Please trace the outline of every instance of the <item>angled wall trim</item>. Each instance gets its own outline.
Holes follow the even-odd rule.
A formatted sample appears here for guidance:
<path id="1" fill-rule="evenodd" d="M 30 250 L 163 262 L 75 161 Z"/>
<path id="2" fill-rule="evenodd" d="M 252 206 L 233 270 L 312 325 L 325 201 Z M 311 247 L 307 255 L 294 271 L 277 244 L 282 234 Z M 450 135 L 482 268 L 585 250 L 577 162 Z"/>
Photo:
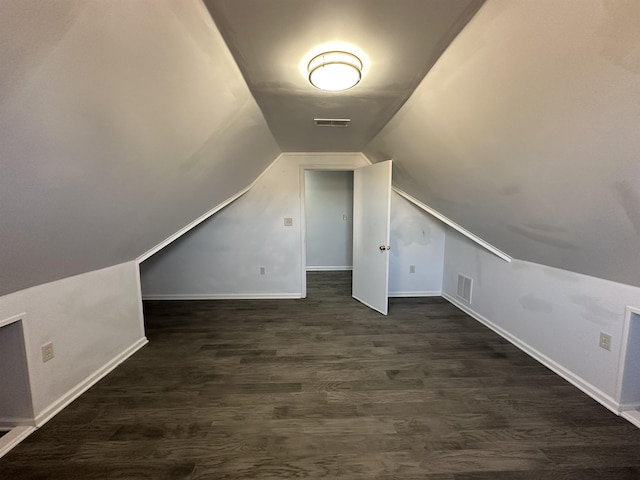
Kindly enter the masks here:
<path id="1" fill-rule="evenodd" d="M 512 257 L 475 235 L 447 217 L 430 207 L 416 199 L 410 195 L 394 186 L 393 190 L 401 196 L 418 207 L 457 231 L 485 249 L 502 259 L 508 262 L 512 262 Z"/>
<path id="2" fill-rule="evenodd" d="M 136 258 L 136 262 L 139 264 L 170 244 L 209 218 L 213 215 L 232 203 L 245 194 L 255 186 L 259 181 L 273 166 L 280 158 L 284 154 L 281 154 L 276 157 L 258 177 L 249 185 L 213 208 L 176 232 L 143 254 Z"/>
<path id="3" fill-rule="evenodd" d="M 0 440 L 0 458 L 1 458 L 20 443 L 32 433 L 36 431 L 36 426 L 18 426 L 3 435 Z"/>

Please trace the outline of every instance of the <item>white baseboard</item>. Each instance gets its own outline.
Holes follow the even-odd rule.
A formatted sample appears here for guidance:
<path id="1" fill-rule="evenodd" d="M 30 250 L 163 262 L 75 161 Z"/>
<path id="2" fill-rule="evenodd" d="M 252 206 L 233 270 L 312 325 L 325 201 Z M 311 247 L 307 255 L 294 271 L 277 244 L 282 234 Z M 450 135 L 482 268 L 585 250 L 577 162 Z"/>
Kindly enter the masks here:
<path id="1" fill-rule="evenodd" d="M 443 294 L 441 291 L 398 291 L 394 292 L 389 292 L 387 297 L 399 298 L 422 297 L 439 297 Z"/>
<path id="2" fill-rule="evenodd" d="M 0 458 L 1 458 L 36 430 L 36 427 L 32 426 L 19 426 L 13 428 L 5 434 L 0 438 Z"/>
<path id="3" fill-rule="evenodd" d="M 241 299 L 245 299 L 249 300 L 256 299 L 298 299 L 303 298 L 301 293 L 268 293 L 246 294 L 238 294 L 224 293 L 222 294 L 175 294 L 143 295 L 143 300 L 218 300 Z"/>
<path id="4" fill-rule="evenodd" d="M 604 406 L 616 414 L 620 416 L 620 406 L 615 399 L 548 357 L 483 316 L 472 309 L 454 297 L 442 291 L 442 297 L 462 310 L 510 342 L 579 389 Z"/>
<path id="5" fill-rule="evenodd" d="M 82 394 L 113 370 L 119 365 L 141 348 L 148 343 L 147 337 L 143 337 L 126 349 L 98 370 L 81 382 L 43 410 L 35 417 L 35 423 L 38 428 L 43 425 Z"/>
<path id="6" fill-rule="evenodd" d="M 305 271 L 352 271 L 354 267 L 350 266 L 307 266 Z"/>
<path id="7" fill-rule="evenodd" d="M 640 413 L 636 410 L 632 410 L 628 411 L 624 411 L 619 415 L 623 418 L 627 420 L 634 425 L 639 428 L 640 428 Z"/>

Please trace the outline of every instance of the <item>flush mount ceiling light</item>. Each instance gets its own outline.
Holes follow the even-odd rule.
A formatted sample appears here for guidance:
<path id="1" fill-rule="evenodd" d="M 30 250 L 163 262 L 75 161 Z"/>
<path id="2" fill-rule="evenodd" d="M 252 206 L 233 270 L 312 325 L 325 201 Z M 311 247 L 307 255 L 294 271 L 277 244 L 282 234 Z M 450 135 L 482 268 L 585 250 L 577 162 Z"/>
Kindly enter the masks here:
<path id="1" fill-rule="evenodd" d="M 362 62 L 356 55 L 341 51 L 331 51 L 320 54 L 314 57 L 308 64 L 309 80 L 312 85 L 322 90 L 331 91 L 341 91 L 349 89 L 359 83 L 363 66 Z"/>

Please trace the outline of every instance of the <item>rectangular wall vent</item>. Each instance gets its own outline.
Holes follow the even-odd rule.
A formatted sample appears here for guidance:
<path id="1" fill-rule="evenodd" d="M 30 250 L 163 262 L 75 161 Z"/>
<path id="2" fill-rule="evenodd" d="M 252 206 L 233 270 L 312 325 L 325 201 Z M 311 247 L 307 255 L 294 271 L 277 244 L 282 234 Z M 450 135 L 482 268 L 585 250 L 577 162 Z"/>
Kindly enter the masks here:
<path id="1" fill-rule="evenodd" d="M 314 118 L 315 125 L 321 127 L 348 127 L 352 119 L 334 119 L 318 118 Z"/>
<path id="2" fill-rule="evenodd" d="M 471 304 L 472 284 L 472 279 L 462 274 L 458 274 L 457 296 L 462 299 Z"/>

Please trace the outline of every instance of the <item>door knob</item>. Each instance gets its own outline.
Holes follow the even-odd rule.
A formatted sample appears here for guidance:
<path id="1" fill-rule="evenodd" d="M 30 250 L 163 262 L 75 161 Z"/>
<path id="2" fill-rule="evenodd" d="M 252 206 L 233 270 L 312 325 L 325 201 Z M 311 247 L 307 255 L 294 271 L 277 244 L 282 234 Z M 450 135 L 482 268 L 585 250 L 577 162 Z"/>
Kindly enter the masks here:
<path id="1" fill-rule="evenodd" d="M 389 246 L 382 245 L 378 248 L 382 251 L 386 251 L 390 250 L 391 247 Z"/>

